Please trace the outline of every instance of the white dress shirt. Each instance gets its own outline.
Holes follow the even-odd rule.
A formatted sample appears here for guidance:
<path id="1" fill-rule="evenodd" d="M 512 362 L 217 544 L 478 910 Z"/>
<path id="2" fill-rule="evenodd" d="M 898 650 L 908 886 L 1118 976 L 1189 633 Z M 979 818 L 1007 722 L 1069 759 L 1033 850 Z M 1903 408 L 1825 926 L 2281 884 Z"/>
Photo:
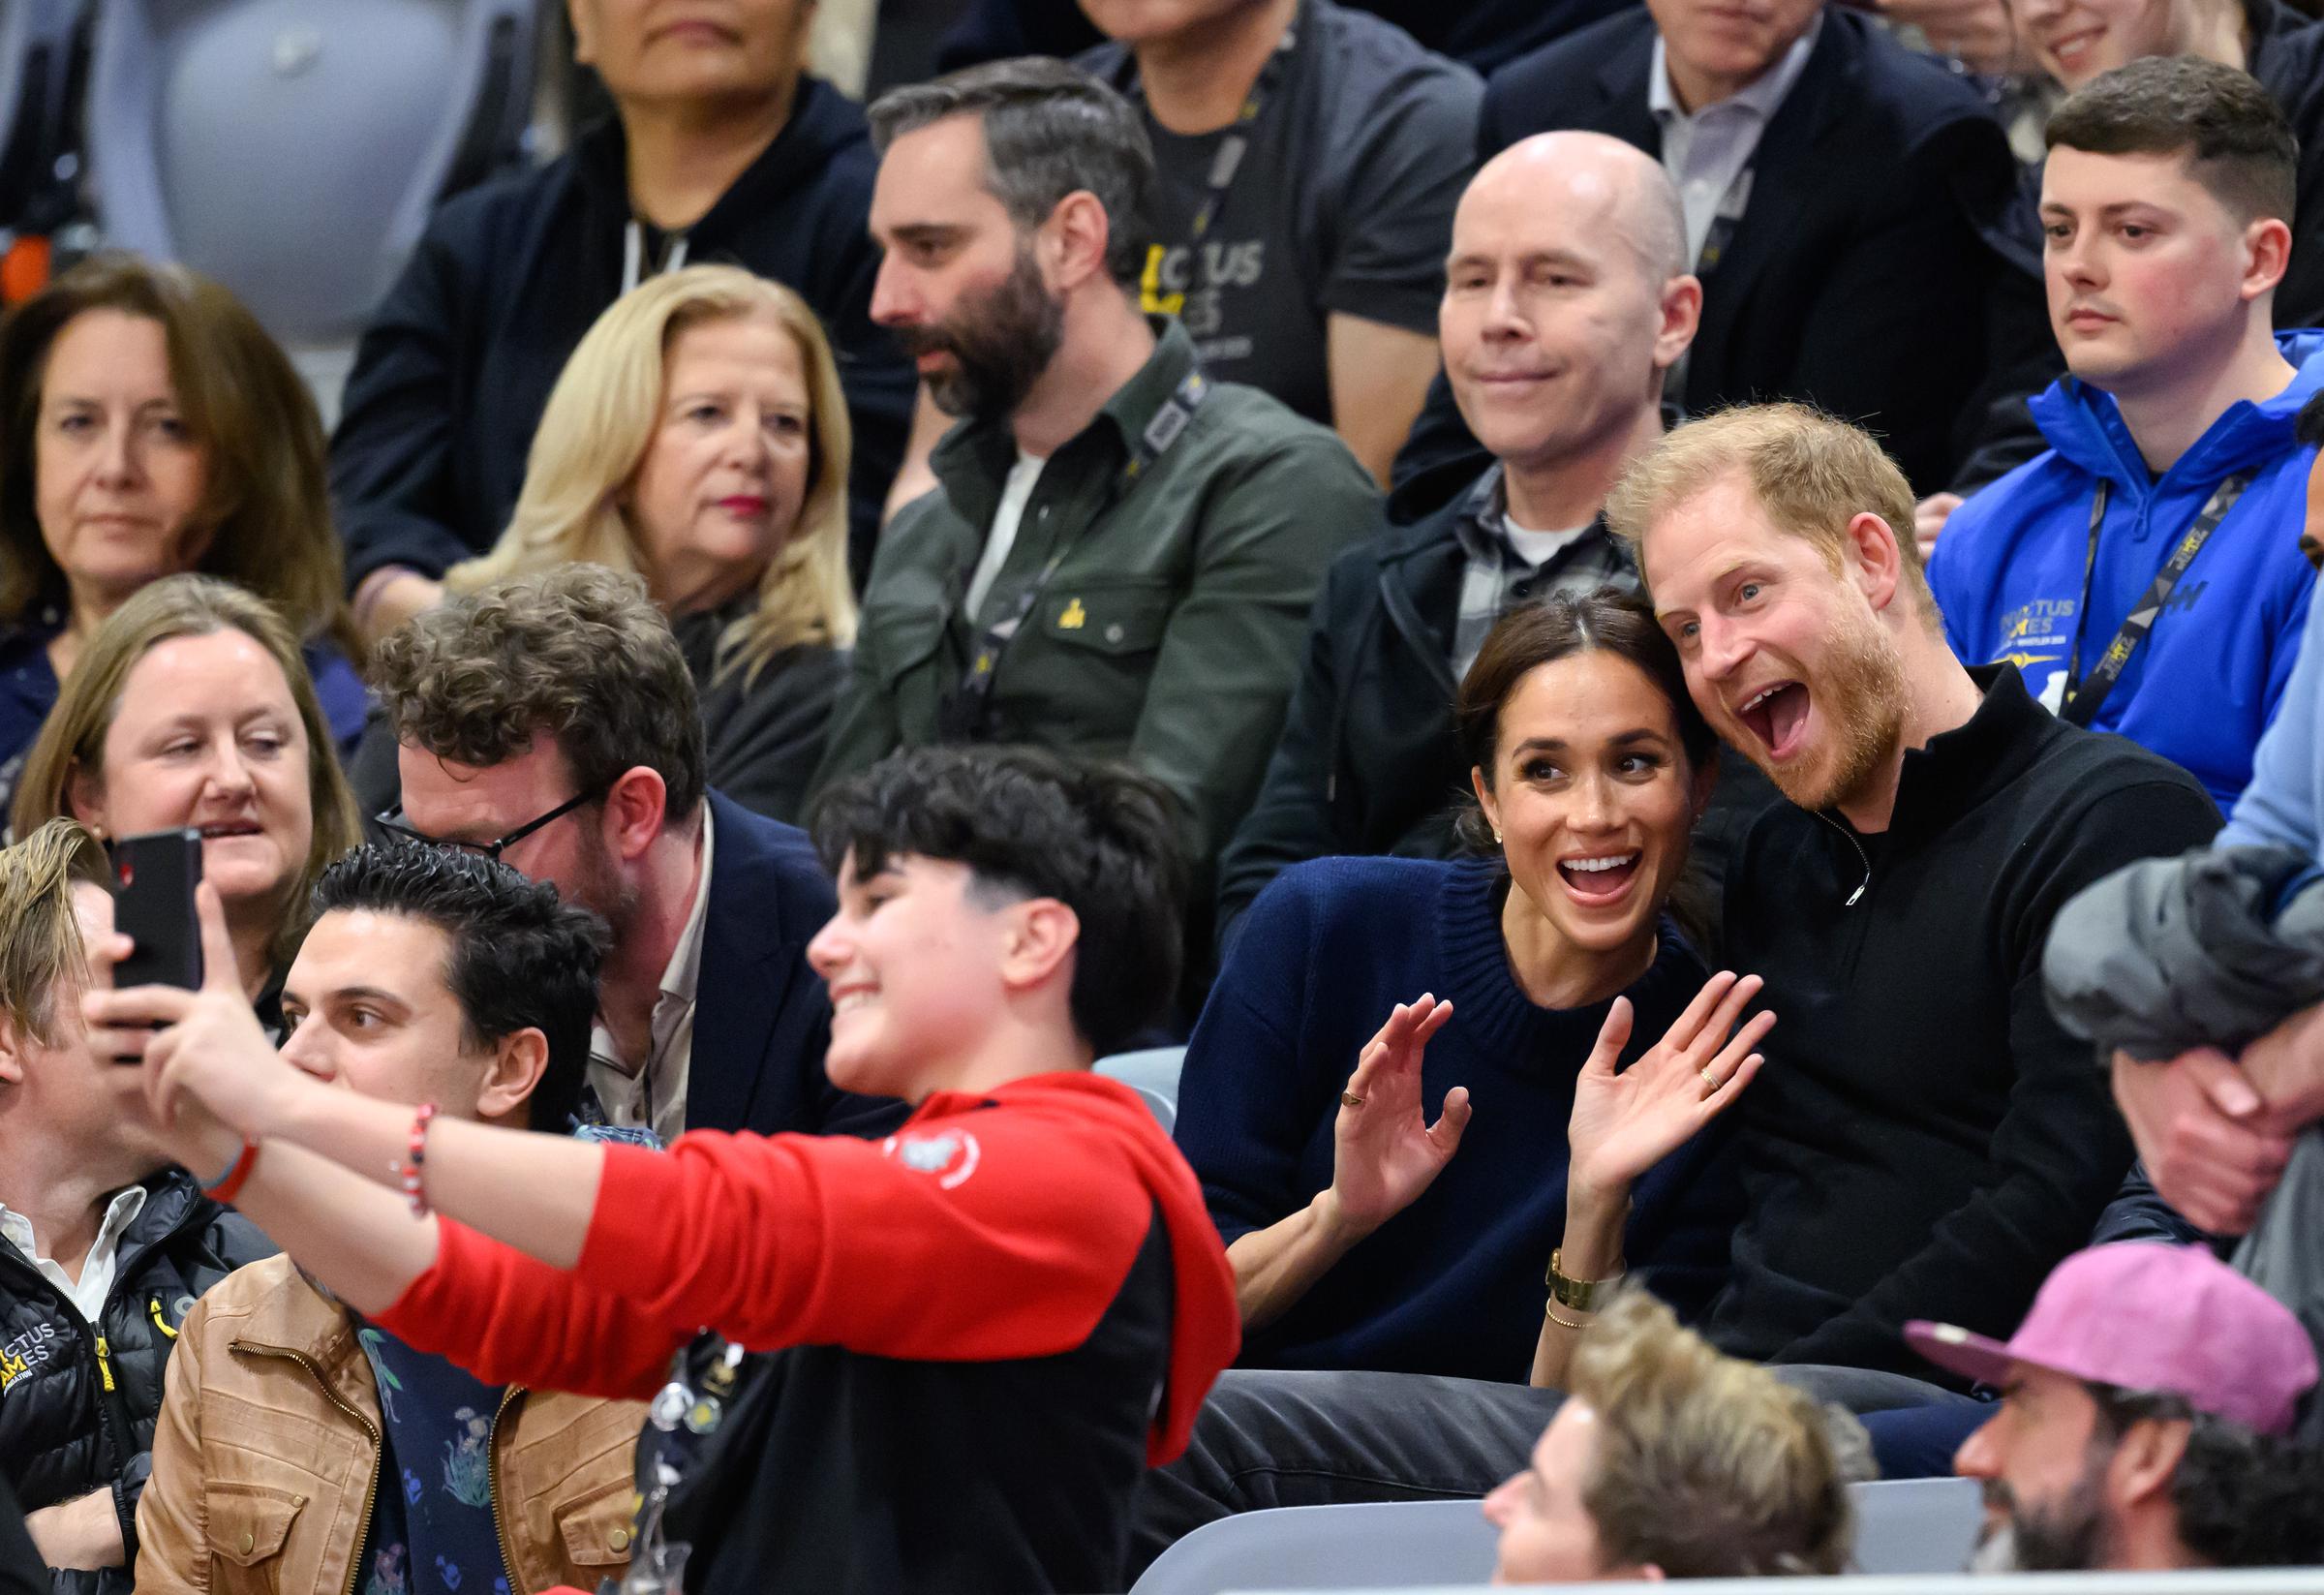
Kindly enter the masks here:
<path id="1" fill-rule="evenodd" d="M 1680 105 L 1669 81 L 1666 46 L 1659 33 L 1651 49 L 1647 106 L 1662 130 L 1662 163 L 1679 193 L 1686 223 L 1689 261 L 1698 264 L 1706 238 L 1724 204 L 1739 215 L 1748 199 L 1747 189 L 1728 198 L 1752 161 L 1766 125 L 1800 77 L 1823 23 L 1819 13 L 1803 34 L 1770 69 L 1733 96 L 1688 113 Z"/>
<path id="2" fill-rule="evenodd" d="M 144 1207 L 148 1192 L 140 1185 L 132 1185 L 114 1194 L 75 1281 L 57 1262 L 40 1253 L 30 1219 L 0 1204 L 0 1233 L 46 1279 L 70 1300 L 84 1319 L 96 1325 L 115 1278 L 120 1239 Z"/>
<path id="3" fill-rule="evenodd" d="M 711 886 L 714 846 L 713 814 L 705 803 L 699 848 L 698 884 L 690 911 L 660 980 L 660 993 L 650 1018 L 649 1054 L 641 1066 L 628 1070 L 611 1032 L 600 1024 L 593 1026 L 588 1082 L 609 1122 L 617 1127 L 650 1127 L 665 1144 L 684 1132 L 705 916 Z"/>

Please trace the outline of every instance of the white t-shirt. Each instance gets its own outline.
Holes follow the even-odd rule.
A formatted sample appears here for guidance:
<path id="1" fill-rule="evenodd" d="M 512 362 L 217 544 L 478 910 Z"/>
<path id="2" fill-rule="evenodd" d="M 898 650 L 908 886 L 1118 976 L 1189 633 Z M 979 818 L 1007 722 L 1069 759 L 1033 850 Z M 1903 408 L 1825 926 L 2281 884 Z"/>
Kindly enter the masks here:
<path id="1" fill-rule="evenodd" d="M 1504 528 L 1512 547 L 1529 566 L 1538 568 L 1579 538 L 1589 528 L 1588 524 L 1564 530 L 1539 531 L 1523 527 L 1504 513 Z"/>
<path id="2" fill-rule="evenodd" d="M 965 614 L 974 622 L 994 580 L 1014 543 L 1024 511 L 1047 460 L 1021 450 L 1008 474 L 984 547 L 972 575 L 965 598 Z"/>

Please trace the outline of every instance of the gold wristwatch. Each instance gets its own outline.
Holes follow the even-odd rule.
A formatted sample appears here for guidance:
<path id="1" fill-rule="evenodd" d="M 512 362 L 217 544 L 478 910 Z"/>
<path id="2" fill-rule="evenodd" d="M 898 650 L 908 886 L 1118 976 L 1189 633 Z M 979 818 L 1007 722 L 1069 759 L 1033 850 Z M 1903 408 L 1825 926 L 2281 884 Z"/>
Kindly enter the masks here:
<path id="1" fill-rule="evenodd" d="M 1569 1277 L 1561 1270 L 1562 1248 L 1554 1249 L 1545 1279 L 1553 1303 L 1576 1311 L 1593 1312 L 1603 1304 L 1603 1299 L 1624 1275 L 1618 1273 L 1604 1279 L 1584 1281 Z"/>

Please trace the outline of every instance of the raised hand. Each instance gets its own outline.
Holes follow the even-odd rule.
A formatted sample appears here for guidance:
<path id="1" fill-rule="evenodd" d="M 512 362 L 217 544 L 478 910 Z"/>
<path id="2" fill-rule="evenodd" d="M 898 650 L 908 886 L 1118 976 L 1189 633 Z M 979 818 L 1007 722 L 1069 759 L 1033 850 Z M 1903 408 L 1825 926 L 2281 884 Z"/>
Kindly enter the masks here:
<path id="1" fill-rule="evenodd" d="M 99 1055 L 143 1065 L 147 1096 L 174 1156 L 197 1169 L 214 1156 L 218 1122 L 238 1137 L 257 1140 L 280 1123 L 296 1093 L 314 1083 L 275 1052 L 240 986 L 230 938 L 215 889 L 206 883 L 196 890 L 203 951 L 205 982 L 197 991 L 162 986 L 89 991 L 82 1000 L 92 1047 Z M 126 936 L 114 935 L 100 951 L 101 962 L 117 963 L 134 945 Z"/>
<path id="2" fill-rule="evenodd" d="M 1735 1022 L 1763 986 L 1758 976 L 1716 973 L 1658 1044 L 1618 1073 L 1615 1065 L 1630 1036 L 1635 1014 L 1626 997 L 1614 999 L 1594 1050 L 1579 1073 L 1569 1128 L 1571 1187 L 1593 1196 L 1619 1199 L 1653 1165 L 1684 1144 L 1736 1098 L 1762 1065 L 1763 1058 L 1753 1050 L 1776 1023 L 1772 1012 L 1758 1013 L 1737 1031 Z"/>
<path id="3" fill-rule="evenodd" d="M 1456 1150 L 1471 1113 L 1467 1088 L 1454 1086 L 1446 1093 L 1437 1124 L 1426 1123 L 1422 1096 L 1422 1062 L 1426 1044 L 1452 1015 L 1452 1005 L 1425 994 L 1412 1003 L 1398 1005 L 1362 1052 L 1346 1089 L 1334 1126 L 1334 1178 L 1327 1196 L 1335 1210 L 1333 1216 L 1349 1235 L 1366 1235 L 1420 1197 Z"/>

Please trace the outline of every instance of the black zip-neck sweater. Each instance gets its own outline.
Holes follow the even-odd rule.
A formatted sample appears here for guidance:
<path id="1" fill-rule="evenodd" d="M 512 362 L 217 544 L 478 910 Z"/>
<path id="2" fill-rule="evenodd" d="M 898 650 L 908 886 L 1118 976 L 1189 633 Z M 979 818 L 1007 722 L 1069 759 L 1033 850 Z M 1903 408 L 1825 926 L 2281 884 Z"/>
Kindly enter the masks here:
<path id="1" fill-rule="evenodd" d="M 2125 740 L 2067 726 L 2031 700 L 2014 669 L 1974 670 L 1984 700 L 1968 723 L 1907 753 L 1890 828 L 1862 835 L 1837 816 L 1778 804 L 1747 832 L 1731 863 L 1725 899 L 1725 944 L 1729 966 L 1764 977 L 1763 1002 L 1779 1014 L 1763 1072 L 1738 1105 L 1746 1215 L 1734 1238 L 1732 1279 L 1711 1309 L 1709 1334 L 1726 1351 L 1764 1361 L 1850 1365 L 1942 1378 L 1900 1340 L 1904 1320 L 1930 1317 L 2005 1338 L 2055 1263 L 2083 1244 L 2133 1160 L 2128 1135 L 2088 1049 L 2055 1023 L 2042 997 L 2041 958 L 2052 917 L 2075 893 L 2128 862 L 2203 845 L 2220 824 L 2213 802 L 2192 776 Z"/>

